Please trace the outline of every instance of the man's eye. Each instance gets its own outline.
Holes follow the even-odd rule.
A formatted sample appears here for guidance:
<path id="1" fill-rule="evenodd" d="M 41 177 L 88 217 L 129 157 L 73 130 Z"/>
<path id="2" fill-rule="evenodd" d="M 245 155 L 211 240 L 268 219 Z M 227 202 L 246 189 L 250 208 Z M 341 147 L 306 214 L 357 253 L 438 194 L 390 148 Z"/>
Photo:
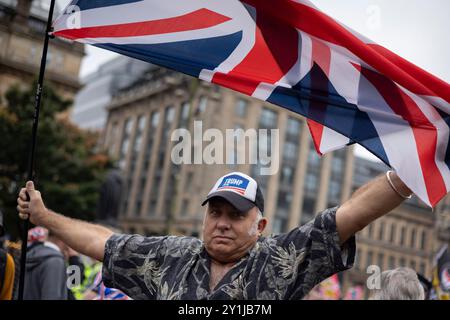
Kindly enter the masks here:
<path id="1" fill-rule="evenodd" d="M 232 215 L 233 218 L 237 218 L 239 219 L 244 217 L 244 215 L 237 211 L 235 212 L 233 212 Z"/>

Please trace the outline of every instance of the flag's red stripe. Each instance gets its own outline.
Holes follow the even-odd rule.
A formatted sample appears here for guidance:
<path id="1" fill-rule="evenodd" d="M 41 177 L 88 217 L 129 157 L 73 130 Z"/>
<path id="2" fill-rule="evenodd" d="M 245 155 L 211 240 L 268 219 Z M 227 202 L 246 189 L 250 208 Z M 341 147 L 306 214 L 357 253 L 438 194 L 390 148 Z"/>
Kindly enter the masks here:
<path id="1" fill-rule="evenodd" d="M 207 9 L 201 9 L 181 16 L 164 19 L 131 23 L 81 28 L 77 29 L 67 29 L 53 33 L 57 36 L 61 36 L 73 40 L 84 38 L 94 38 L 125 37 L 154 35 L 194 30 L 211 27 L 225 22 L 232 19 Z"/>
<path id="2" fill-rule="evenodd" d="M 323 134 L 324 126 L 310 119 L 307 119 L 307 123 L 310 130 L 311 135 L 313 139 L 314 145 L 317 152 L 319 154 L 322 156 L 323 154 L 321 151 L 321 147 L 320 147 L 322 139 Z"/>
<path id="3" fill-rule="evenodd" d="M 365 62 L 409 90 L 417 94 L 423 95 L 438 96 L 450 103 L 450 85 L 444 83 L 440 86 L 435 86 L 433 81 L 419 81 L 415 79 L 415 75 L 411 75 L 406 71 L 402 69 L 402 65 L 398 65 L 391 61 L 387 57 L 371 47 L 327 15 L 313 8 L 291 0 L 278 0 L 276 5 L 277 9 L 274 11 L 273 3 L 269 1 L 251 0 L 243 0 L 241 1 L 255 7 L 258 11 L 263 11 L 269 13 L 277 19 L 291 26 L 299 29 L 311 35 L 332 43 L 345 47 Z M 427 80 L 430 76 L 428 73 L 422 70 L 422 76 Z"/>
<path id="4" fill-rule="evenodd" d="M 243 61 L 230 72 L 228 74 L 216 73 L 213 78 L 213 82 L 241 92 L 251 96 L 261 82 L 273 84 L 280 80 L 292 67 L 296 62 L 298 58 L 298 32 L 293 28 L 275 21 L 265 14 L 257 12 L 257 23 L 255 39 L 255 45 Z"/>
<path id="5" fill-rule="evenodd" d="M 435 161 L 437 145 L 437 129 L 428 119 L 414 101 L 393 82 L 382 75 L 376 72 L 364 68 L 358 67 L 361 71 L 362 75 L 368 79 L 377 89 L 394 112 L 401 116 L 410 123 L 415 140 L 420 163 L 430 203 L 434 206 L 447 192 L 444 180 L 438 167 Z"/>
<path id="6" fill-rule="evenodd" d="M 432 89 L 437 87 L 436 92 L 445 92 L 449 93 L 450 89 L 448 84 L 442 80 L 427 72 L 394 53 L 379 45 L 375 44 L 369 44 L 370 47 L 381 54 L 410 75 L 419 81 L 424 85 Z"/>
<path id="7" fill-rule="evenodd" d="M 312 60 L 317 63 L 328 77 L 329 77 L 330 68 L 331 60 L 331 50 L 328 45 L 312 37 L 311 36 L 312 44 Z"/>
<path id="8" fill-rule="evenodd" d="M 320 41 L 312 37 L 311 36 L 312 48 L 312 57 L 311 64 L 316 63 L 329 78 L 330 67 L 331 61 L 331 50 L 327 45 Z M 307 119 L 308 126 L 314 143 L 315 148 L 318 154 L 323 155 L 321 148 L 324 126 L 317 122 L 310 119 Z M 316 108 L 326 109 L 326 105 L 315 103 L 314 106 Z M 316 110 L 319 115 L 325 116 L 326 112 L 319 112 L 322 110 Z M 316 85 L 320 86 L 316 82 L 315 86 Z M 313 80 L 313 86 L 314 84 L 314 78 Z"/>

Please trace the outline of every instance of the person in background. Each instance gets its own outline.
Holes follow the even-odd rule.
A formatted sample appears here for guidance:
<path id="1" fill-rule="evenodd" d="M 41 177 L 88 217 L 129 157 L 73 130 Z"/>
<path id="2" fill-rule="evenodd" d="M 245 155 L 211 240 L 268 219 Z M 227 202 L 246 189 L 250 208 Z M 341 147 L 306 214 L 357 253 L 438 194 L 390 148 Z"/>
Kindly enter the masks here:
<path id="1" fill-rule="evenodd" d="M 402 267 L 395 269 L 382 272 L 380 289 L 376 290 L 370 300 L 424 300 L 425 298 L 424 288 L 420 282 L 416 272 L 409 268 Z"/>
<path id="2" fill-rule="evenodd" d="M 29 231 L 28 252 L 28 256 L 26 266 L 24 300 L 66 300 L 68 296 L 66 268 L 66 259 L 64 253 L 67 253 L 67 245 L 57 237 L 50 233 L 44 228 L 37 227 Z"/>
<path id="3" fill-rule="evenodd" d="M 0 300 L 11 300 L 12 298 L 14 284 L 15 270 L 15 266 L 13 258 L 4 248 L 3 243 L 3 238 L 5 234 L 3 223 L 3 215 L 0 209 Z"/>

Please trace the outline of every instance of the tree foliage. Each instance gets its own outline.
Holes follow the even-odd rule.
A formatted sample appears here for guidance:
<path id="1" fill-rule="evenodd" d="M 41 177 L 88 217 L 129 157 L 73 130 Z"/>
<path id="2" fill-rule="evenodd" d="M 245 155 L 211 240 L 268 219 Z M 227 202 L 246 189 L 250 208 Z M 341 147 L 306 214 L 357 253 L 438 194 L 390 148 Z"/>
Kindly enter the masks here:
<path id="1" fill-rule="evenodd" d="M 63 112 L 68 110 L 71 102 L 63 99 L 50 86 L 46 85 L 43 94 L 38 131 L 35 166 L 35 184 L 42 194 L 47 207 L 71 217 L 86 220 L 94 220 L 99 189 L 106 170 L 110 167 L 111 163 L 107 155 L 97 150 L 98 134 L 81 130 L 68 121 Z M 4 213 L 7 231 L 14 236 L 18 235 L 19 220 L 17 216 L 16 201 L 19 190 L 25 183 L 27 176 L 34 104 L 35 88 L 23 90 L 16 86 L 11 88 L 5 95 L 4 104 L 0 106 L 0 207 Z"/>

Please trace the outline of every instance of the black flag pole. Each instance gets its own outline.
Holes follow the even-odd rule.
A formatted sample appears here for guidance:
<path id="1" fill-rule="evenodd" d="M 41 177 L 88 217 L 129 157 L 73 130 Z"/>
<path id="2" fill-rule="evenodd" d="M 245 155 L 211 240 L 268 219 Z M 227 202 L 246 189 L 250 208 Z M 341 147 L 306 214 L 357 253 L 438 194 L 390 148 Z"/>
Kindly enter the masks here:
<path id="1" fill-rule="evenodd" d="M 41 102 L 44 77 L 46 67 L 48 47 L 50 36 L 52 29 L 52 20 L 56 0 L 51 0 L 48 18 L 40 67 L 39 76 L 35 98 L 35 108 L 34 112 L 31 142 L 31 146 L 29 156 L 28 170 L 27 181 L 31 181 L 34 180 L 34 171 L 35 153 L 37 137 L 37 132 L 39 120 L 39 114 Z M 23 224 L 22 242 L 21 251 L 20 272 L 19 285 L 18 300 L 23 300 L 24 287 L 25 283 L 26 262 L 27 254 L 27 242 L 29 226 L 29 218 L 27 218 Z"/>

